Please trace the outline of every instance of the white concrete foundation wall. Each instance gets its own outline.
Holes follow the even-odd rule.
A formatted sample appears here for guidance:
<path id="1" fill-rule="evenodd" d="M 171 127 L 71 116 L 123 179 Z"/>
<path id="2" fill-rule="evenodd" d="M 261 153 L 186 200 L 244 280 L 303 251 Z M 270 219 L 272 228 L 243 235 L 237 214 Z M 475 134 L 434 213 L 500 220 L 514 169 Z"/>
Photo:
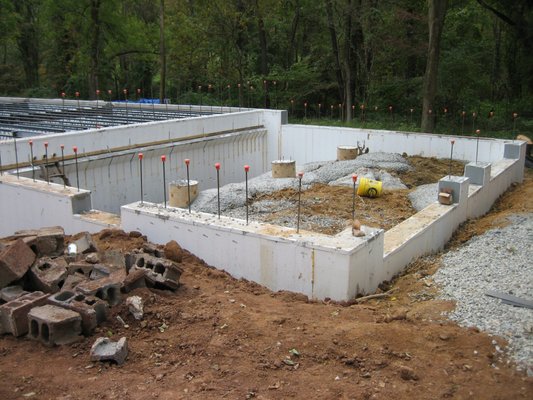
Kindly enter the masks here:
<path id="1" fill-rule="evenodd" d="M 280 157 L 295 159 L 299 165 L 314 161 L 332 160 L 336 158 L 337 147 L 341 145 L 356 145 L 358 140 L 361 145 L 364 141 L 370 152 L 386 152 L 442 158 L 449 158 L 451 146 L 450 141 L 455 139 L 454 152 L 454 159 L 475 161 L 476 149 L 476 137 L 460 137 L 431 134 L 423 134 L 403 132 L 335 127 L 327 127 L 307 125 L 294 125 L 281 125 L 281 136 Z M 521 143 L 517 141 L 480 138 L 478 161 L 493 162 L 503 157 L 505 143 Z"/>
<path id="2" fill-rule="evenodd" d="M 190 159 L 190 178 L 199 181 L 200 190 L 216 187 L 216 171 L 213 165 L 217 162 L 221 163 L 220 177 L 222 185 L 232 182 L 238 182 L 244 179 L 243 165 L 247 164 L 251 166 L 250 177 L 266 172 L 268 163 L 265 149 L 267 133 L 264 129 L 259 129 L 192 141 L 178 142 L 171 145 L 154 146 L 149 148 L 98 156 L 79 163 L 80 179 L 80 187 L 91 191 L 94 208 L 108 212 L 119 213 L 121 205 L 140 200 L 140 178 L 138 152 L 143 152 L 143 184 L 144 200 L 158 203 L 163 201 L 163 178 L 161 156 L 166 154 L 165 170 L 167 186 L 167 201 L 169 197 L 168 184 L 172 181 L 186 178 L 185 158 Z M 65 169 L 71 185 L 76 186 L 75 163 L 69 162 Z"/>
<path id="3" fill-rule="evenodd" d="M 273 290 L 287 290 L 303 293 L 312 298 L 344 300 L 354 297 L 358 293 L 365 293 L 375 290 L 379 282 L 369 277 L 368 269 L 378 269 L 382 265 L 383 231 L 367 229 L 367 236 L 363 238 L 354 238 L 350 232 L 334 237 L 305 232 L 296 235 L 295 230 L 257 223 L 246 225 L 245 221 L 237 220 L 223 217 L 219 220 L 216 216 L 200 213 L 188 213 L 182 209 L 166 208 L 146 203 L 141 206 L 139 202 L 121 207 L 122 228 L 127 231 L 136 230 L 143 232 L 151 241 L 163 244 L 171 240 L 175 240 L 188 250 L 203 259 L 209 264 L 226 271 L 236 278 L 245 278 L 262 284 Z"/>
<path id="4" fill-rule="evenodd" d="M 32 137 L 33 142 L 34 154 L 38 159 L 42 159 L 45 153 L 44 142 L 50 143 L 48 149 L 49 159 L 55 152 L 59 157 L 61 153 L 60 147 L 62 143 L 65 147 L 65 156 L 73 156 L 73 146 L 77 146 L 80 155 L 93 152 L 112 151 L 134 146 L 140 146 L 157 143 L 191 139 L 221 133 L 260 127 L 265 122 L 272 128 L 281 123 L 281 112 L 265 114 L 260 110 L 252 110 L 226 114 L 222 114 L 163 121 L 150 122 L 138 124 L 56 134 L 49 134 Z M 12 140 L 0 141 L 0 149 L 3 165 L 15 165 L 15 148 Z M 30 149 L 27 139 L 18 139 L 17 144 L 18 161 L 22 163 L 30 161 Z"/>
<path id="5" fill-rule="evenodd" d="M 520 159 L 502 159 L 491 164 L 491 180 L 485 186 L 472 185 L 467 188 L 468 197 L 461 200 L 459 204 L 448 206 L 441 205 L 435 202 L 418 213 L 392 228 L 385 233 L 384 262 L 385 279 L 389 280 L 398 273 L 410 262 L 418 257 L 435 252 L 443 248 L 459 225 L 470 218 L 476 218 L 488 212 L 494 203 L 511 185 L 522 181 L 524 167 L 525 143 L 517 144 L 520 148 Z"/>
<path id="6" fill-rule="evenodd" d="M 90 193 L 82 190 L 78 192 L 72 188 L 63 188 L 63 185 L 50 184 L 40 181 L 33 182 L 31 179 L 5 174 L 0 177 L 0 237 L 8 236 L 19 230 L 26 229 L 33 229 L 52 226 L 62 226 L 67 234 L 73 234 L 82 231 L 96 232 L 113 225 L 106 223 L 87 219 L 78 213 L 91 210 Z"/>

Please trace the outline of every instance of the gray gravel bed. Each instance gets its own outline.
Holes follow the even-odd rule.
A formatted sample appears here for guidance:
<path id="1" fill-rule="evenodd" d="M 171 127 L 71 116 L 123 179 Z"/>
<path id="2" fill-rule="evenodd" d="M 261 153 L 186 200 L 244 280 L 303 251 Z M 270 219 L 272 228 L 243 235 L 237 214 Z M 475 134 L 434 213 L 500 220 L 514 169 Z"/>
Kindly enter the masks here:
<path id="1" fill-rule="evenodd" d="M 313 162 L 297 167 L 297 171 L 303 171 L 302 189 L 305 190 L 315 183 L 323 183 L 327 184 L 333 181 L 341 180 L 341 184 L 351 184 L 351 177 L 353 173 L 363 176 L 378 178 L 384 181 L 384 188 L 389 189 L 406 188 L 400 180 L 390 175 L 387 171 L 405 172 L 411 168 L 407 160 L 398 154 L 376 152 L 361 155 L 354 160 Z M 298 188 L 298 178 L 273 178 L 270 171 L 249 180 L 248 185 L 248 198 L 261 194 L 269 194 L 287 188 Z M 221 212 L 227 215 L 229 211 L 243 206 L 245 197 L 245 182 L 226 184 L 220 188 L 220 194 Z M 191 208 L 196 211 L 211 213 L 217 213 L 217 189 L 209 189 L 200 192 L 198 198 L 192 203 Z"/>
<path id="2" fill-rule="evenodd" d="M 420 211 L 438 199 L 438 183 L 428 184 L 419 186 L 409 193 L 408 197 L 412 205 L 415 210 Z"/>
<path id="3" fill-rule="evenodd" d="M 520 370 L 527 370 L 528 375 L 533 376 L 533 310 L 504 304 L 501 300 L 484 295 L 487 290 L 495 290 L 533 301 L 533 265 L 531 258 L 533 239 L 533 214 L 521 214 L 510 217 L 512 224 L 504 228 L 494 229 L 472 239 L 464 246 L 456 250 L 448 252 L 443 258 L 442 265 L 434 276 L 434 281 L 442 287 L 441 297 L 456 301 L 456 308 L 448 316 L 463 326 L 475 326 L 487 333 L 505 338 L 509 344 L 505 350 Z M 503 350 L 496 347 L 496 352 L 501 353 Z"/>

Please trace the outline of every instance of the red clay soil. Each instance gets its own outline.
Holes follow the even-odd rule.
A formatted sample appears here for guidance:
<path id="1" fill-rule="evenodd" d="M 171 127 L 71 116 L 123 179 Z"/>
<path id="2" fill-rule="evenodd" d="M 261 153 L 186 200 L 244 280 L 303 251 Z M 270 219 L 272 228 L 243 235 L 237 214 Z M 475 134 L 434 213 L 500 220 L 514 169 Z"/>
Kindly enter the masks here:
<path id="1" fill-rule="evenodd" d="M 49 348 L 27 338 L 0 337 L 0 399 L 311 399 L 533 399 L 533 378 L 527 377 L 495 352 L 493 338 L 474 329 L 461 328 L 441 316 L 441 311 L 452 309 L 453 303 L 434 300 L 437 289 L 425 278 L 438 267 L 439 257 L 428 257 L 413 263 L 407 273 L 388 286 L 396 290 L 393 297 L 348 306 L 329 302 L 311 302 L 304 296 L 291 293 L 274 293 L 254 283 L 235 279 L 206 265 L 188 252 L 183 261 L 182 286 L 175 292 L 140 289 L 132 292 L 145 300 L 145 319 L 136 322 L 123 305 L 115 307 L 110 318 L 93 336 L 73 345 Z M 456 238 L 476 232 L 496 224 L 503 215 L 500 208 L 510 205 L 523 212 L 532 212 L 531 191 L 533 187 L 533 174 L 528 171 L 525 183 L 508 192 L 496 206 L 496 212 L 462 227 Z M 89 361 L 89 349 L 98 336 L 107 336 L 115 340 L 127 336 L 130 352 L 124 366 Z M 94 234 L 100 248 L 128 250 L 139 247 L 142 241 L 119 232 L 101 239 Z M 119 314 L 130 327 L 124 327 L 116 318 Z"/>

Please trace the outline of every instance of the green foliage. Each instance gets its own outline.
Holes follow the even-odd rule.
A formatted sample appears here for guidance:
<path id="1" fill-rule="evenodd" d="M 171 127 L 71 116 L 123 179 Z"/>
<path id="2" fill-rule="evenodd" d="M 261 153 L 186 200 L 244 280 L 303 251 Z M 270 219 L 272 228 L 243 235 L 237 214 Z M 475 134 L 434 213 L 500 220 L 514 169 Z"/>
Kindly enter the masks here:
<path id="1" fill-rule="evenodd" d="M 411 120 L 410 108 L 417 114 L 421 108 L 421 92 L 428 48 L 427 0 L 331 1 L 338 54 L 334 52 L 326 11 L 326 0 L 164 0 L 167 96 L 175 101 L 208 105 L 265 106 L 289 109 L 293 118 L 320 118 L 319 123 L 333 123 L 346 114 L 337 105 L 342 102 L 335 65 L 338 56 L 342 74 L 340 82 L 346 81 L 346 65 L 350 66 L 351 81 L 348 90 L 356 112 L 353 124 L 360 124 L 360 105 L 365 104 L 369 113 L 366 126 L 392 128 L 388 107 L 392 105 L 396 128 L 414 130 L 419 124 L 420 114 Z M 123 98 L 122 90 L 128 87 L 130 100 L 135 98 L 139 88 L 143 97 L 158 97 L 161 77 L 160 52 L 160 0 L 0 0 L 0 95 L 56 96 L 63 90 L 71 96 L 79 90 L 84 98 L 93 97 L 94 84 L 102 91 L 113 89 L 113 98 Z M 509 8 L 505 0 L 485 0 L 515 24 L 511 24 L 474 1 L 458 0 L 449 3 L 442 40 L 436 110 L 437 132 L 464 131 L 461 114 L 464 109 L 469 119 L 474 111 L 479 115 L 477 122 L 482 129 L 493 132 L 509 130 L 512 112 L 519 112 L 513 131 L 531 132 L 531 106 L 533 98 L 533 6 L 526 0 L 518 0 Z M 31 69 L 36 67 L 39 79 L 32 79 Z M 96 22 L 92 12 L 99 5 Z M 494 116 L 490 120 L 486 117 L 492 109 Z M 26 48 L 28 43 L 35 44 L 35 49 Z"/>

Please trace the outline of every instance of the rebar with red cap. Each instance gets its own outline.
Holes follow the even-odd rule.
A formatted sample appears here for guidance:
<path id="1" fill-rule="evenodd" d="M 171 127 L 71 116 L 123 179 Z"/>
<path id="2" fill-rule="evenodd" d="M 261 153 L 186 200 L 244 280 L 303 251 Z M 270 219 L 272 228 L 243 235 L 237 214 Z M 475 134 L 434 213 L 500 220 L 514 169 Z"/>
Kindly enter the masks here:
<path id="1" fill-rule="evenodd" d="M 79 178 L 78 159 L 78 150 L 77 146 L 73 146 L 73 151 L 75 155 L 75 163 L 76 173 L 77 189 L 79 193 L 80 187 L 79 182 Z"/>
<path id="2" fill-rule="evenodd" d="M 138 155 L 139 161 L 140 183 L 140 192 L 141 196 L 140 197 L 141 201 L 140 202 L 142 206 L 143 202 L 143 171 L 142 167 L 143 153 L 139 153 Z"/>
<path id="3" fill-rule="evenodd" d="M 190 180 L 189 169 L 190 159 L 185 159 L 184 161 L 186 166 L 187 182 L 188 200 L 188 210 L 190 214 L 191 212 L 191 204 L 190 185 Z"/>
<path id="4" fill-rule="evenodd" d="M 33 149 L 33 141 L 30 139 L 28 143 L 29 143 L 30 149 L 31 164 L 32 170 L 32 179 L 35 183 L 35 173 L 34 166 Z"/>
<path id="5" fill-rule="evenodd" d="M 449 177 L 451 177 L 452 168 L 453 154 L 453 150 L 455 142 L 455 140 L 451 140 L 451 151 L 450 156 L 449 173 Z"/>
<path id="6" fill-rule="evenodd" d="M 479 143 L 480 133 L 480 129 L 477 129 L 475 132 L 477 137 L 476 146 L 476 157 L 475 161 L 477 165 L 478 159 L 478 151 Z"/>
<path id="7" fill-rule="evenodd" d="M 299 184 L 298 195 L 298 202 L 297 221 L 297 233 L 299 233 L 300 222 L 301 206 L 301 188 L 302 184 L 303 172 L 299 172 L 298 175 Z"/>
<path id="8" fill-rule="evenodd" d="M 217 197 L 218 215 L 219 220 L 220 218 L 221 213 L 220 208 L 220 179 L 219 174 L 221 166 L 221 164 L 217 162 L 216 164 L 215 162 L 215 166 L 217 177 Z"/>
<path id="9" fill-rule="evenodd" d="M 63 177 L 64 189 L 66 186 L 66 175 L 65 171 L 64 154 L 64 146 L 62 143 L 60 146 L 61 152 L 62 168 L 62 172 L 64 179 Z"/>
<path id="10" fill-rule="evenodd" d="M 355 218 L 355 202 L 356 190 L 356 186 L 357 178 L 358 178 L 356 174 L 354 174 L 352 175 L 353 187 L 352 206 L 352 220 L 356 219 Z"/>
<path id="11" fill-rule="evenodd" d="M 45 152 L 45 166 L 46 176 L 46 180 L 48 184 L 50 183 L 49 179 L 48 162 L 48 142 L 44 142 Z"/>
<path id="12" fill-rule="evenodd" d="M 246 223 L 248 226 L 249 216 L 248 197 L 248 173 L 250 169 L 249 165 L 245 165 L 244 167 L 245 175 L 245 193 L 246 217 Z"/>
<path id="13" fill-rule="evenodd" d="M 14 144 L 15 155 L 16 169 L 16 173 L 18 179 L 19 177 L 19 171 L 18 156 L 17 143 L 16 138 L 17 137 L 13 136 Z"/>
<path id="14" fill-rule="evenodd" d="M 167 156 L 163 155 L 161 157 L 163 172 L 163 178 L 164 204 L 165 209 L 167 205 L 166 202 L 166 184 L 165 165 L 166 157 Z"/>

